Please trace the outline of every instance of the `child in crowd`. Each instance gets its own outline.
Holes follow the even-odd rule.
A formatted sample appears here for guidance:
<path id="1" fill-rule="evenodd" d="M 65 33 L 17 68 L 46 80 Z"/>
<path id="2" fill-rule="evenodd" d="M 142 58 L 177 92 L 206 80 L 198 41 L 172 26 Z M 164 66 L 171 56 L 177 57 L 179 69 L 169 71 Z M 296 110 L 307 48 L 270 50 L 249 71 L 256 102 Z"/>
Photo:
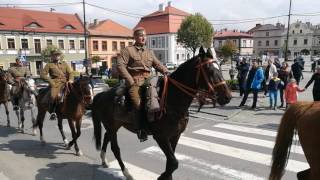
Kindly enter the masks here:
<path id="1" fill-rule="evenodd" d="M 277 106 L 277 100 L 279 87 L 281 83 L 281 81 L 278 77 L 278 73 L 276 72 L 274 72 L 273 75 L 274 76 L 270 79 L 268 89 L 270 104 L 270 109 L 272 109 L 276 110 Z"/>
<path id="2" fill-rule="evenodd" d="M 293 104 L 297 102 L 297 92 L 302 92 L 306 89 L 303 89 L 299 88 L 297 84 L 295 79 L 290 79 L 290 81 L 287 85 L 285 91 L 286 107 L 287 109 L 290 104 Z"/>

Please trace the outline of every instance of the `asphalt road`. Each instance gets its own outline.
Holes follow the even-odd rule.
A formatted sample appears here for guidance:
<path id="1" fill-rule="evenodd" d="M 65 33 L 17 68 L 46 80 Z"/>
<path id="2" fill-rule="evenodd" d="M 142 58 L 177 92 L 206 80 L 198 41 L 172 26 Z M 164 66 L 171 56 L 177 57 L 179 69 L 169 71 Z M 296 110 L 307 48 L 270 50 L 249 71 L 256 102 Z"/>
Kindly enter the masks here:
<path id="1" fill-rule="evenodd" d="M 190 109 L 190 121 L 187 129 L 180 139 L 176 154 L 180 164 L 174 175 L 175 180 L 232 180 L 236 179 L 243 180 L 254 180 L 267 179 L 270 168 L 271 154 L 278 124 L 282 114 L 282 110 L 275 111 L 267 110 L 262 108 L 256 112 L 235 108 L 241 99 L 236 97 L 230 105 L 222 108 L 213 109 L 207 106 L 199 113 L 195 112 L 194 107 Z M 0 180 L 104 180 L 112 180 L 125 179 L 121 173 L 109 146 L 107 153 L 107 157 L 111 165 L 109 169 L 102 168 L 98 150 L 96 151 L 93 140 L 93 130 L 90 113 L 84 117 L 81 136 L 78 142 L 84 155 L 80 157 L 76 156 L 74 149 L 66 150 L 57 127 L 57 122 L 48 120 L 48 116 L 46 117 L 44 129 L 46 145 L 42 145 L 39 140 L 39 135 L 32 136 L 31 122 L 29 112 L 26 113 L 26 122 L 25 135 L 17 132 L 17 121 L 14 113 L 10 112 L 12 123 L 11 129 L 6 127 L 4 108 L 0 107 Z M 119 145 L 121 149 L 122 157 L 134 178 L 138 180 L 150 180 L 154 179 L 165 170 L 165 157 L 151 136 L 147 142 L 140 143 L 135 135 L 122 128 L 118 134 Z M 288 180 L 296 179 L 295 173 L 308 167 L 300 146 L 296 144 L 293 148 L 287 170 L 283 179 Z M 64 128 L 70 141 L 71 136 L 67 121 L 64 121 Z M 259 98 L 260 106 L 267 106 L 268 99 Z M 304 83 L 312 74 L 306 73 Z M 310 98 L 310 94 L 301 96 Z"/>

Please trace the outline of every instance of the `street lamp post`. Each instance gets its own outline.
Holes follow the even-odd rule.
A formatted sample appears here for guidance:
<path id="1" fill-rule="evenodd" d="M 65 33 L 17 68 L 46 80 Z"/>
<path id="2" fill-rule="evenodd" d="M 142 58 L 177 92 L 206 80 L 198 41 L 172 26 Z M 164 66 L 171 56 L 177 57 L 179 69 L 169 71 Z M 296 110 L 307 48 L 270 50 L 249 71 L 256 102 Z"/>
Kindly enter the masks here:
<path id="1" fill-rule="evenodd" d="M 288 51 L 289 37 L 290 20 L 291 16 L 291 10 L 292 0 L 290 0 L 289 10 L 288 19 L 287 36 L 286 34 L 287 38 L 286 36 L 285 51 L 285 55 L 284 60 L 287 61 L 288 59 Z"/>

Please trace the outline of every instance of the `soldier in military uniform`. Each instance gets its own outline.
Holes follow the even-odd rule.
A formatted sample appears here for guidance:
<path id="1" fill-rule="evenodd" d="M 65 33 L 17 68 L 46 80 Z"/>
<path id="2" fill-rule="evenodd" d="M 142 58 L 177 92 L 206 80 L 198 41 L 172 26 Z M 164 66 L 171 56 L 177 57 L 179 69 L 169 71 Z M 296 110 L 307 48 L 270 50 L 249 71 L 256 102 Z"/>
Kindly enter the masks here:
<path id="1" fill-rule="evenodd" d="M 137 133 L 141 142 L 147 140 L 147 136 L 146 132 L 142 129 L 141 125 L 142 121 L 140 109 L 140 101 L 141 101 L 139 93 L 140 88 L 143 84 L 145 80 L 151 75 L 151 68 L 153 67 L 160 72 L 164 74 L 169 73 L 165 66 L 163 66 L 160 62 L 155 56 L 152 50 L 148 49 L 145 45 L 146 36 L 146 32 L 144 28 L 138 28 L 134 30 L 134 35 L 135 43 L 133 46 L 129 46 L 123 49 L 118 57 L 117 62 L 117 69 L 121 78 L 125 79 L 127 87 L 129 88 L 129 94 L 133 104 L 134 111 L 132 112 L 136 118 L 138 122 L 136 122 L 138 129 Z"/>
<path id="2" fill-rule="evenodd" d="M 41 76 L 39 77 L 48 82 L 51 89 L 49 111 L 51 113 L 50 117 L 50 121 L 56 119 L 56 115 L 55 110 L 58 103 L 60 99 L 59 94 L 66 83 L 70 83 L 74 80 L 73 79 L 72 71 L 69 65 L 65 62 L 60 61 L 61 57 L 61 52 L 57 50 L 54 50 L 50 52 L 51 58 L 51 62 L 45 65 L 45 66 L 40 75 Z"/>
<path id="3" fill-rule="evenodd" d="M 19 87 L 20 89 L 23 82 L 24 79 L 25 81 L 25 77 L 30 76 L 30 72 L 27 67 L 23 65 L 23 64 L 19 58 L 16 58 L 16 63 L 8 70 L 10 82 L 13 86 L 12 87 L 10 93 L 12 97 L 12 103 L 14 107 L 14 110 L 16 110 L 18 105 L 18 102 L 19 100 L 17 96 L 19 91 Z"/>

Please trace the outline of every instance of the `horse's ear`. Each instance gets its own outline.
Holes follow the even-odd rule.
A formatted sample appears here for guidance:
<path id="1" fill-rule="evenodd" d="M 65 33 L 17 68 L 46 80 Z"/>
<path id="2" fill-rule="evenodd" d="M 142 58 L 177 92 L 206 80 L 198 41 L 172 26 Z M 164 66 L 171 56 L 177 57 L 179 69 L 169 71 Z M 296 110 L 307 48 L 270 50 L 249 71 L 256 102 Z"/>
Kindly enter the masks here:
<path id="1" fill-rule="evenodd" d="M 207 51 L 206 56 L 207 57 L 211 59 L 213 59 L 213 54 L 210 47 L 209 49 L 208 47 Z"/>
<path id="2" fill-rule="evenodd" d="M 204 56 L 206 53 L 202 45 L 199 50 L 199 56 Z"/>

